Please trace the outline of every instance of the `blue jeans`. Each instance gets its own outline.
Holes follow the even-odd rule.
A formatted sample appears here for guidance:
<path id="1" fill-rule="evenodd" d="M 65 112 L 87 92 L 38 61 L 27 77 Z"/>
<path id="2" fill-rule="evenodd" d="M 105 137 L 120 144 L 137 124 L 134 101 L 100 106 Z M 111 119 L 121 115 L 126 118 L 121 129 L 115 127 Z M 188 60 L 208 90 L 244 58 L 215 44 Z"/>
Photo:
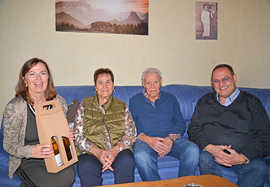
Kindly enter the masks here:
<path id="1" fill-rule="evenodd" d="M 83 154 L 79 156 L 78 169 L 78 173 L 80 178 L 81 184 L 82 187 L 88 187 L 102 185 L 102 165 L 98 159 L 93 155 L 89 154 Z M 121 151 L 116 157 L 112 165 L 114 177 L 114 180 L 115 184 L 134 182 L 134 174 L 135 164 L 133 154 L 130 150 L 126 149 L 126 150 Z"/>
<path id="2" fill-rule="evenodd" d="M 195 172 L 198 166 L 199 159 L 199 155 L 200 151 L 197 145 L 191 142 L 186 138 L 178 138 L 173 144 L 171 151 L 167 155 L 174 157 L 179 160 L 179 168 L 178 175 L 179 177 L 184 176 L 195 175 Z M 143 181 L 149 181 L 160 180 L 160 176 L 158 172 L 158 166 L 157 164 L 159 156 L 157 152 L 152 149 L 148 144 L 142 141 L 137 140 L 134 145 L 134 154 L 136 166 Z"/>
<path id="3" fill-rule="evenodd" d="M 265 182 L 267 179 L 267 166 L 263 159 L 258 158 L 253 160 L 248 164 L 235 165 L 231 167 L 231 170 L 235 172 L 237 174 L 238 178 L 238 186 L 241 187 L 263 187 Z M 200 164 L 199 162 L 200 169 L 200 173 L 203 174 L 211 174 L 222 177 L 222 169 L 226 167 L 217 163 L 214 158 L 209 152 L 205 151 L 201 151 L 200 158 Z"/>

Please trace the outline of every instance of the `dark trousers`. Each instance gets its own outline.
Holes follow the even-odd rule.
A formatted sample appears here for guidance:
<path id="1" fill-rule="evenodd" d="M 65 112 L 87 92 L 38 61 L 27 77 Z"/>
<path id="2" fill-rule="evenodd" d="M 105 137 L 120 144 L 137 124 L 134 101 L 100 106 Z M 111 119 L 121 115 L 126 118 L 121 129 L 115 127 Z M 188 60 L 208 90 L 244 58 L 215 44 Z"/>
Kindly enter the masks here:
<path id="1" fill-rule="evenodd" d="M 89 154 L 84 154 L 79 156 L 78 168 L 78 172 L 80 179 L 82 187 L 88 187 L 102 185 L 102 165 L 98 159 L 93 155 Z M 123 183 L 134 182 L 134 175 L 135 163 L 134 159 L 133 154 L 130 150 L 127 149 L 120 152 L 116 157 L 112 165 L 114 177 L 114 180 L 115 184 L 119 184 Z"/>
<path id="2" fill-rule="evenodd" d="M 33 159 L 22 159 L 22 162 L 20 166 L 16 171 L 16 175 L 20 178 L 22 182 L 19 187 L 71 187 L 74 181 L 74 170 L 73 166 L 68 167 L 57 173 L 48 173 L 46 169 L 45 162 L 43 159 L 35 159 L 31 158 Z"/>

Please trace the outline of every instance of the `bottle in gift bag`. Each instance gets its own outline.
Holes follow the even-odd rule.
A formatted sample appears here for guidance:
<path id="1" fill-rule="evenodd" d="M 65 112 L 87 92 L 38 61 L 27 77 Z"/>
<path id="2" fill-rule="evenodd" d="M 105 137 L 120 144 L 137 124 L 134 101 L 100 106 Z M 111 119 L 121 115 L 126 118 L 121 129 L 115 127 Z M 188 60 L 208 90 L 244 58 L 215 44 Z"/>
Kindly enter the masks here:
<path id="1" fill-rule="evenodd" d="M 70 143 L 69 138 L 68 138 L 64 136 L 62 136 L 63 141 L 66 153 L 66 155 L 69 162 L 73 157 L 72 150 Z"/>
<path id="2" fill-rule="evenodd" d="M 63 162 L 62 162 L 58 146 L 56 141 L 56 137 L 54 136 L 51 137 L 51 142 L 53 147 L 55 159 L 57 164 L 57 166 L 59 166 L 63 165 Z"/>

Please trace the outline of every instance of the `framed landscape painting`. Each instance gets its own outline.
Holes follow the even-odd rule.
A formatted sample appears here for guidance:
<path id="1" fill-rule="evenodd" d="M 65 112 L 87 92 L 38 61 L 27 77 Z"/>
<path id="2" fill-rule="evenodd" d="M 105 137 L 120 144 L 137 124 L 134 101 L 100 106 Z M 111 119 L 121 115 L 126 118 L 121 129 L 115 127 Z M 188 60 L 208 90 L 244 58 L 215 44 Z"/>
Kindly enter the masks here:
<path id="1" fill-rule="evenodd" d="M 105 33 L 128 34 L 144 35 L 148 35 L 148 22 L 149 4 L 149 0 L 55 0 L 56 27 L 56 31 L 71 32 L 84 32 Z"/>

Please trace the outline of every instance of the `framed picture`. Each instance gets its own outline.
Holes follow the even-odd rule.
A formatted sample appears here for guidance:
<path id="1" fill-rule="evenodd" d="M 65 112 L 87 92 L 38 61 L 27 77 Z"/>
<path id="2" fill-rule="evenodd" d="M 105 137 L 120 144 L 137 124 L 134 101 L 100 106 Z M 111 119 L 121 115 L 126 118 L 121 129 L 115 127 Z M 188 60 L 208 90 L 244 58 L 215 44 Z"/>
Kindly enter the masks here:
<path id="1" fill-rule="evenodd" d="M 218 26 L 217 21 L 218 9 L 217 10 L 218 5 L 217 2 L 196 2 L 195 7 L 195 13 L 196 17 L 195 24 L 196 36 L 196 40 L 217 40 L 217 26 Z"/>
<path id="2" fill-rule="evenodd" d="M 83 32 L 106 33 L 127 34 L 148 35 L 148 22 L 149 4 L 149 0 L 55 0 L 56 22 L 56 31 L 71 32 Z"/>

